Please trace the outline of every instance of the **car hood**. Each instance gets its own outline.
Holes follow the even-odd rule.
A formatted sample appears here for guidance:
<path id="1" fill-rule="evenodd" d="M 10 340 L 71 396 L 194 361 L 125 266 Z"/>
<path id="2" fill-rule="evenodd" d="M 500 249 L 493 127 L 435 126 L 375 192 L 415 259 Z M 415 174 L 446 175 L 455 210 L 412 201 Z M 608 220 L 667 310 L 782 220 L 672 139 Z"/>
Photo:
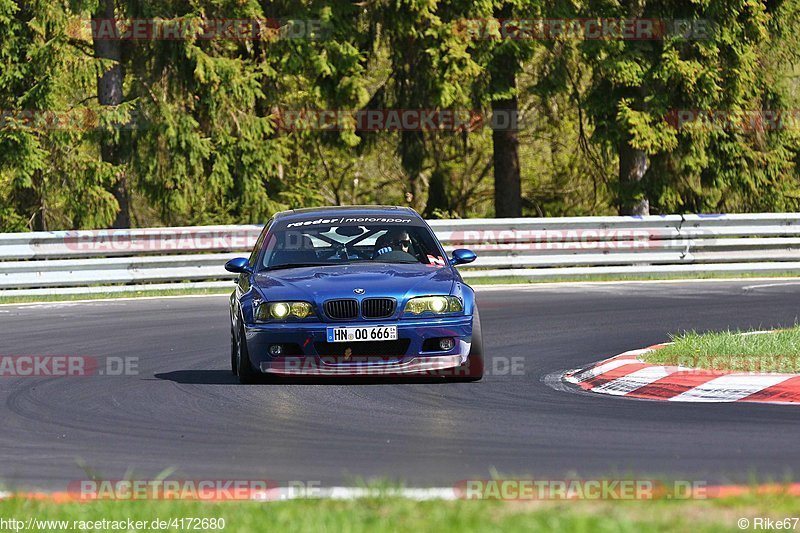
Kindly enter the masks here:
<path id="1" fill-rule="evenodd" d="M 435 267 L 418 263 L 413 264 L 369 263 L 365 264 L 335 265 L 320 267 L 305 267 L 257 273 L 254 277 L 254 284 L 267 300 L 294 299 L 303 299 L 319 302 L 334 298 L 346 298 L 380 296 L 393 297 L 401 301 L 416 295 L 441 294 L 450 294 L 458 275 L 449 267 Z M 356 295 L 353 289 L 363 289 L 365 293 Z"/>

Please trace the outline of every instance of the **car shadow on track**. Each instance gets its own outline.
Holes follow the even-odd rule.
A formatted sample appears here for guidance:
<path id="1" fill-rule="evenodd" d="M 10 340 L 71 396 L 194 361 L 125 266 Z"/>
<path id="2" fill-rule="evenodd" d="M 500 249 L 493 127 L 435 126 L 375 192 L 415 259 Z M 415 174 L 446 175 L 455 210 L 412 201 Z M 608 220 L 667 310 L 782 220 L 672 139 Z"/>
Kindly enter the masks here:
<path id="1" fill-rule="evenodd" d="M 448 383 L 448 381 L 440 377 L 382 377 L 378 376 L 362 377 L 283 377 L 269 381 L 265 380 L 257 385 L 281 385 L 285 384 L 308 385 L 368 385 L 391 384 L 415 384 Z M 239 385 L 238 379 L 228 370 L 178 370 L 173 372 L 158 373 L 153 376 L 158 379 L 183 384 L 212 385 Z"/>
<path id="2" fill-rule="evenodd" d="M 230 370 L 179 370 L 165 373 L 158 373 L 154 375 L 155 378 L 182 384 L 196 384 L 225 385 L 238 384 L 237 378 L 232 374 Z"/>

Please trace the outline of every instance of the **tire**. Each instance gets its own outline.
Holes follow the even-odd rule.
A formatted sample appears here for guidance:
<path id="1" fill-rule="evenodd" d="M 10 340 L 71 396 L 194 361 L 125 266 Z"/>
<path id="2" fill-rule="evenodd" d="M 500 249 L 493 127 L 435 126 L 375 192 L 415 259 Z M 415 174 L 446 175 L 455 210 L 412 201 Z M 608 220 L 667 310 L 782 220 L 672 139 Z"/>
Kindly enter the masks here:
<path id="1" fill-rule="evenodd" d="M 234 376 L 238 376 L 237 352 L 237 348 L 235 336 L 233 329 L 231 329 L 231 346 L 230 350 L 231 370 Z"/>
<path id="2" fill-rule="evenodd" d="M 476 305 L 473 317 L 472 341 L 469 355 L 466 362 L 455 369 L 455 381 L 470 382 L 482 380 L 484 370 L 483 342 L 480 319 L 477 307 Z"/>
<path id="3" fill-rule="evenodd" d="M 246 344 L 244 330 L 242 326 L 239 331 L 239 336 L 233 338 L 234 344 L 236 374 L 241 384 L 252 384 L 259 382 L 260 374 L 255 371 L 250 363 L 249 357 Z"/>

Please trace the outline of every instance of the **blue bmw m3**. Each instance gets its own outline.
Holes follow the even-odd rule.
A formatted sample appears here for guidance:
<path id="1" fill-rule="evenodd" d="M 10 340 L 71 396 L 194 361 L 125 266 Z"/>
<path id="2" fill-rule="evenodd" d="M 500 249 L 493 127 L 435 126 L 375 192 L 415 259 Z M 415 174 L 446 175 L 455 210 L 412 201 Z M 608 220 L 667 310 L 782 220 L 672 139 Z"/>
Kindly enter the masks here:
<path id="1" fill-rule="evenodd" d="M 483 374 L 483 343 L 474 292 L 462 279 L 454 265 L 472 262 L 477 256 L 469 250 L 458 249 L 448 258 L 432 230 L 416 212 L 404 207 L 358 206 L 303 209 L 277 213 L 265 225 L 249 258 L 231 259 L 224 268 L 240 275 L 230 300 L 232 369 L 242 383 L 254 383 L 270 376 L 431 376 L 463 381 L 480 380 Z"/>

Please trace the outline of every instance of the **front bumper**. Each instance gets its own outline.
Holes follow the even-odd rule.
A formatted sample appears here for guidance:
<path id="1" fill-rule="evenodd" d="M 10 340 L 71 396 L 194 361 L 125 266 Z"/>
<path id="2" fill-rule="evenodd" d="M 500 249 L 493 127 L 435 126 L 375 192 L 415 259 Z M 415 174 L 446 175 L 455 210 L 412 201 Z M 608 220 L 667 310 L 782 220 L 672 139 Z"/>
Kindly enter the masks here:
<path id="1" fill-rule="evenodd" d="M 472 316 L 452 317 L 415 319 L 380 322 L 376 321 L 338 323 L 280 323 L 252 324 L 245 327 L 246 340 L 252 367 L 264 373 L 281 375 L 340 376 L 433 374 L 459 367 L 466 362 L 471 347 Z M 327 343 L 327 326 L 363 326 L 394 325 L 398 327 L 398 340 L 407 340 L 407 348 L 404 353 L 375 353 L 351 356 L 320 354 L 315 347 L 320 343 Z M 451 337 L 456 341 L 453 349 L 446 351 L 423 351 L 424 341 L 429 338 Z M 271 344 L 291 344 L 297 346 L 302 353 L 278 356 L 271 356 L 268 351 Z M 355 351 L 359 349 L 358 343 L 351 343 Z M 349 343 L 338 343 L 344 349 Z"/>
<path id="2" fill-rule="evenodd" d="M 426 356 L 414 357 L 400 362 L 388 360 L 384 358 L 360 358 L 355 361 L 344 361 L 340 359 L 334 362 L 330 362 L 324 358 L 322 360 L 311 357 L 287 357 L 276 360 L 262 362 L 260 366 L 260 372 L 281 375 L 344 376 L 402 375 L 411 374 L 435 374 L 442 371 L 459 367 L 465 360 L 461 355 L 448 355 L 446 356 Z"/>

